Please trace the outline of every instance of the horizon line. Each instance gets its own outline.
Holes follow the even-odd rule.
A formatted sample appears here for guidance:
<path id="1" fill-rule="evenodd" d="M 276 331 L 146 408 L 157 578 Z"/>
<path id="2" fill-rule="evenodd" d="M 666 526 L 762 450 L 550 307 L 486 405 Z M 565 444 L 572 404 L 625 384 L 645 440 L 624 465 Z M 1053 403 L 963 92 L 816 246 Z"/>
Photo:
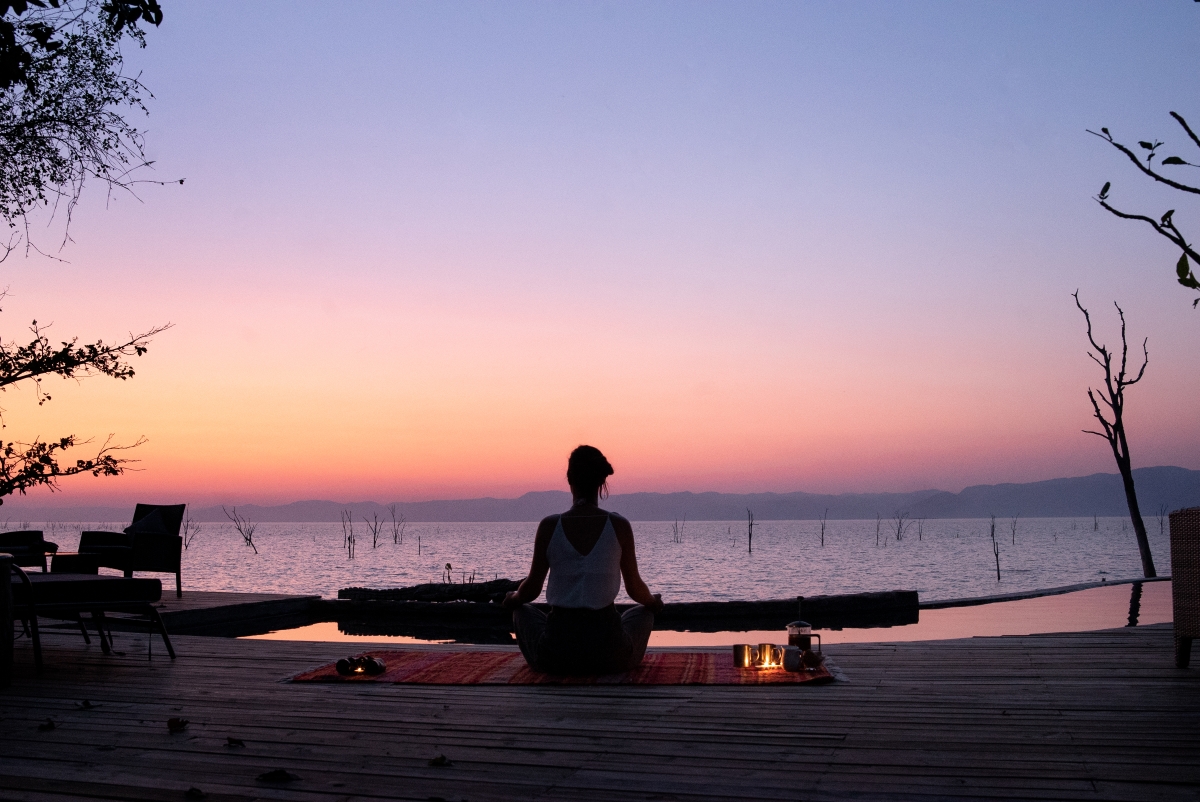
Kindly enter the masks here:
<path id="1" fill-rule="evenodd" d="M 610 494 L 609 499 L 635 496 L 708 495 L 741 496 L 779 496 L 802 495 L 818 497 L 841 498 L 860 496 L 908 496 L 925 493 L 958 495 L 974 488 L 1032 485 L 1100 476 L 1120 476 L 1117 472 L 1099 471 L 1076 476 L 1057 477 L 1027 482 L 1003 482 L 969 485 L 958 491 L 948 491 L 937 488 L 926 488 L 908 491 L 852 491 L 824 493 L 801 490 L 736 492 L 710 490 L 636 491 Z M 532 495 L 555 494 L 569 495 L 569 491 L 561 489 L 529 490 L 512 497 L 488 496 L 477 496 L 454 498 L 436 498 L 412 501 L 381 502 L 369 499 L 354 501 L 341 501 L 319 498 L 306 498 L 285 502 L 270 503 L 256 502 L 186 504 L 197 509 L 212 509 L 225 506 L 236 507 L 278 508 L 303 504 L 374 505 L 386 508 L 391 505 L 409 505 L 476 502 L 480 501 L 513 502 Z M 142 502 L 118 500 L 75 503 L 34 502 L 27 499 L 10 497 L 0 500 L 0 514 L 6 512 L 4 508 L 12 506 L 64 510 L 75 508 L 111 509 L 128 507 L 136 503 L 151 503 L 143 498 Z M 1168 469 L 1196 472 L 1196 470 L 1174 465 L 1160 465 L 1135 468 L 1134 472 Z"/>

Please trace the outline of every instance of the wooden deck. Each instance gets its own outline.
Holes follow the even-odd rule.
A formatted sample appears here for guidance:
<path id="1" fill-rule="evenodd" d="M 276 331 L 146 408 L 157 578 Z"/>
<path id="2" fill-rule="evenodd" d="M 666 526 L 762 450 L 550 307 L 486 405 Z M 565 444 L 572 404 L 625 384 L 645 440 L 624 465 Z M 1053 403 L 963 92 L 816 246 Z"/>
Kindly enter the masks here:
<path id="1" fill-rule="evenodd" d="M 313 623 L 315 606 L 320 604 L 321 597 L 282 594 L 195 591 L 187 590 L 180 599 L 172 592 L 164 592 L 162 599 L 155 605 L 169 633 L 173 635 L 212 635 L 224 637 L 237 637 L 302 626 Z M 111 616 L 109 620 L 113 629 L 120 631 L 144 631 L 145 625 L 141 623 L 126 623 L 120 616 Z M 43 625 L 71 629 L 74 623 L 53 623 L 48 618 Z"/>
<path id="2" fill-rule="evenodd" d="M 579 800 L 876 799 L 1200 799 L 1200 669 L 1173 669 L 1170 625 L 1101 632 L 900 644 L 844 644 L 828 648 L 851 682 L 822 687 L 459 687 L 289 684 L 280 681 L 296 671 L 346 655 L 346 645 L 177 637 L 178 661 L 169 661 L 158 643 L 147 662 L 144 634 L 117 634 L 122 656 L 105 657 L 75 634 L 59 632 L 46 636 L 47 670 L 36 677 L 28 642 L 18 641 L 14 684 L 0 693 L 0 799 L 248 800 L 253 799 Z M 255 779 L 272 769 L 284 769 L 300 779 L 277 785 Z M 165 722 L 172 716 L 191 719 L 185 732 L 170 735 Z M 441 754 L 452 764 L 430 765 Z M 229 736 L 246 746 L 226 746 Z"/>
<path id="3" fill-rule="evenodd" d="M 321 598 L 317 595 L 306 596 L 282 594 L 185 591 L 183 598 L 177 598 L 173 592 L 164 592 L 162 600 L 156 605 L 169 633 L 204 635 L 239 636 L 304 625 L 311 622 L 310 607 Z"/>

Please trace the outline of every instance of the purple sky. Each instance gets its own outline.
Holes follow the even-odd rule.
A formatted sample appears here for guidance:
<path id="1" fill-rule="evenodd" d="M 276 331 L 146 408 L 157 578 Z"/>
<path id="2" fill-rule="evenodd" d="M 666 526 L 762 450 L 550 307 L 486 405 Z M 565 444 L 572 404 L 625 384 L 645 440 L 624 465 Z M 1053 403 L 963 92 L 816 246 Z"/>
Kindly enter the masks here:
<path id="1" fill-rule="evenodd" d="M 63 260 L 9 258 L 5 312 L 10 339 L 28 319 L 54 320 L 57 335 L 108 338 L 170 320 L 131 382 L 64 383 L 41 409 L 26 391 L 4 397 L 9 436 L 148 436 L 138 474 L 63 484 L 63 504 L 166 496 L 193 501 L 272 502 L 314 497 L 400 499 L 511 494 L 560 486 L 567 451 L 584 441 L 608 451 L 617 469 L 613 490 L 896 490 L 1029 480 L 1115 470 L 1105 443 L 1079 433 L 1089 424 L 1086 385 L 1097 378 L 1070 293 L 1078 289 L 1111 344 L 1118 299 L 1137 338 L 1149 336 L 1151 363 L 1144 383 L 1130 391 L 1129 426 L 1135 464 L 1200 467 L 1200 316 L 1170 270 L 1178 254 L 1143 227 L 1110 218 L 1091 198 L 1107 180 L 1119 205 L 1158 214 L 1172 207 L 1185 231 L 1200 232 L 1196 203 L 1150 186 L 1113 149 L 1084 131 L 1106 126 L 1126 142 L 1153 136 L 1192 158 L 1169 110 L 1198 121 L 1200 6 L 1178 3 L 166 3 L 166 21 L 128 61 L 155 94 L 145 126 L 156 178 L 187 177 L 184 186 L 144 187 L 139 202 L 93 187 L 77 213 Z"/>

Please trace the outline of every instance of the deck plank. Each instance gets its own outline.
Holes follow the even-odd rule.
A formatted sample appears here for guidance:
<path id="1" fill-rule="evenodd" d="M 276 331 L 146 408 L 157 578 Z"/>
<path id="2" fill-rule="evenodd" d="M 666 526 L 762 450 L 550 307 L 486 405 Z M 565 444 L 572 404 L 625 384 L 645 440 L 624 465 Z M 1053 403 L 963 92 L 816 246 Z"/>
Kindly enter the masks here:
<path id="1" fill-rule="evenodd" d="M 119 655 L 105 656 L 68 631 L 46 636 L 46 671 L 36 676 L 28 643 L 17 641 L 15 683 L 0 694 L 0 799 L 46 800 L 93 799 L 180 800 L 189 787 L 201 788 L 210 800 L 470 799 L 712 800 L 763 794 L 781 799 L 1200 799 L 1200 669 L 1174 669 L 1169 625 L 1096 632 L 898 644 L 841 644 L 827 648 L 852 681 L 829 686 L 641 687 L 324 685 L 286 683 L 285 677 L 345 655 L 348 645 L 178 636 L 174 663 L 158 647 L 147 661 L 144 633 L 117 633 Z M 278 767 L 302 777 L 292 784 L 270 785 L 255 778 Z M 187 731 L 170 735 L 164 722 L 173 715 L 190 719 Z M 444 753 L 453 765 L 431 766 L 429 760 Z M 226 747 L 229 736 L 244 740 L 245 747 Z M 84 698 L 96 705 L 89 711 L 76 706 Z M 55 729 L 38 730 L 48 717 Z"/>

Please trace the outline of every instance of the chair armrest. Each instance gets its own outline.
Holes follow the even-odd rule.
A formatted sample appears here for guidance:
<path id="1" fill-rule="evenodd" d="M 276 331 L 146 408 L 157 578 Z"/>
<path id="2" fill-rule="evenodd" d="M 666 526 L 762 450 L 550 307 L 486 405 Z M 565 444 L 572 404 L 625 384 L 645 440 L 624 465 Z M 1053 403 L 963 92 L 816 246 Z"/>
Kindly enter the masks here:
<path id="1" fill-rule="evenodd" d="M 14 563 L 10 567 L 12 571 L 16 574 L 25 588 L 27 596 L 27 604 L 31 610 L 35 610 L 32 584 L 27 573 L 19 566 Z"/>
<path id="2" fill-rule="evenodd" d="M 43 541 L 43 548 L 46 553 L 56 554 L 59 548 L 58 544 L 48 541 Z"/>

